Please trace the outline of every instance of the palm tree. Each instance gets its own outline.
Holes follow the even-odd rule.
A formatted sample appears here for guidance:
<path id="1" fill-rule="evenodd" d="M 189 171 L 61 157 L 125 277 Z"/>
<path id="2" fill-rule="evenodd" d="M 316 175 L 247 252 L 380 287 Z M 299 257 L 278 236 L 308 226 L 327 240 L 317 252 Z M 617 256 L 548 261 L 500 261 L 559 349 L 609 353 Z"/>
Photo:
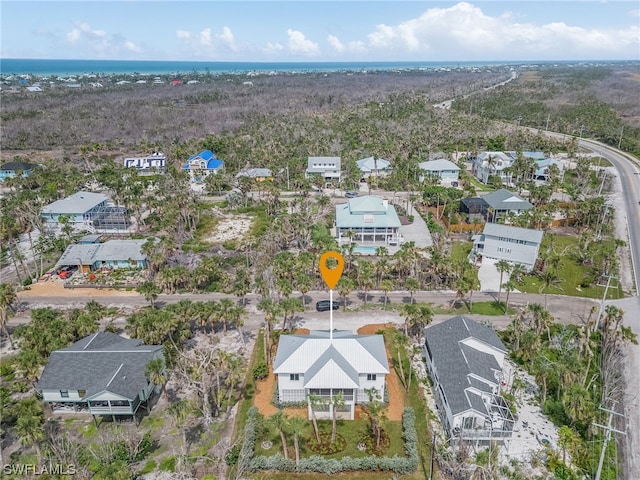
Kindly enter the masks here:
<path id="1" fill-rule="evenodd" d="M 345 404 L 345 399 L 342 391 L 333 394 L 331 399 L 332 417 L 332 427 L 331 444 L 335 443 L 336 438 L 337 424 L 337 411 L 342 408 Z"/>
<path id="2" fill-rule="evenodd" d="M 149 302 L 151 307 L 156 308 L 154 303 L 158 296 L 161 290 L 153 281 L 146 281 L 138 286 L 135 291 L 144 296 L 146 301 Z"/>
<path id="3" fill-rule="evenodd" d="M 23 446 L 29 446 L 34 445 L 38 459 L 42 459 L 40 444 L 44 439 L 44 430 L 42 427 L 43 420 L 42 415 L 31 415 L 18 417 L 16 424 L 16 432 Z"/>
<path id="4" fill-rule="evenodd" d="M 308 403 L 311 410 L 312 418 L 312 422 L 317 443 L 320 444 L 321 442 L 317 421 L 316 410 L 317 409 L 325 405 L 323 397 L 313 393 L 309 393 L 308 398 Z"/>
<path id="5" fill-rule="evenodd" d="M 166 400 L 168 400 L 167 393 L 165 388 L 167 381 L 167 376 L 164 359 L 162 358 L 154 358 L 148 362 L 145 366 L 145 375 L 149 380 L 153 384 L 161 387 L 161 390 L 164 394 Z"/>
<path id="6" fill-rule="evenodd" d="M 503 284 L 503 276 L 506 271 L 507 275 L 511 269 L 511 264 L 507 261 L 502 259 L 495 263 L 496 268 L 500 274 L 499 287 L 498 298 L 497 300 L 499 305 L 501 296 L 501 291 Z"/>
<path id="7" fill-rule="evenodd" d="M 306 293 L 311 289 L 312 285 L 312 280 L 310 276 L 306 274 L 302 273 L 296 277 L 296 284 L 298 289 L 301 293 L 301 300 L 304 308 L 306 306 Z"/>
<path id="8" fill-rule="evenodd" d="M 548 291 L 550 287 L 554 287 L 562 291 L 560 285 L 563 280 L 558 276 L 557 272 L 550 269 L 548 269 L 538 275 L 542 281 L 542 285 L 539 289 L 539 293 L 545 292 L 545 301 L 544 308 L 547 309 L 547 301 Z"/>
<path id="9" fill-rule="evenodd" d="M 368 304 L 367 303 L 368 297 L 368 291 L 372 288 L 374 281 L 374 268 L 372 262 L 367 260 L 363 260 L 358 262 L 358 282 L 359 286 L 362 291 L 363 295 L 364 305 Z"/>
<path id="10" fill-rule="evenodd" d="M 523 264 L 516 263 L 511 266 L 510 276 L 510 280 L 511 280 L 517 284 L 521 284 L 523 280 L 524 275 L 528 273 L 526 268 Z"/>
<path id="11" fill-rule="evenodd" d="M 182 437 L 182 449 L 183 455 L 187 455 L 187 449 L 188 445 L 186 435 L 186 429 L 185 427 L 187 420 L 189 412 L 189 404 L 187 400 L 182 399 L 170 405 L 168 411 L 173 418 L 176 427 L 181 431 Z"/>
<path id="12" fill-rule="evenodd" d="M 337 285 L 339 295 L 343 297 L 343 310 L 346 310 L 347 302 L 347 298 L 350 293 L 355 289 L 355 285 L 353 280 L 344 276 L 340 278 L 340 279 Z"/>
<path id="13" fill-rule="evenodd" d="M 405 287 L 410 293 L 410 302 L 414 304 L 414 297 L 413 299 L 414 294 L 420 287 L 421 286 L 419 281 L 416 278 L 410 277 L 406 279 L 405 283 Z"/>
<path id="14" fill-rule="evenodd" d="M 12 350 L 14 347 L 13 341 L 7 327 L 9 317 L 8 312 L 9 309 L 13 310 L 13 305 L 17 298 L 15 287 L 13 285 L 6 283 L 2 283 L 0 286 L 0 328 L 9 340 Z"/>
<path id="15" fill-rule="evenodd" d="M 294 417 L 289 419 L 289 426 L 293 434 L 295 454 L 296 465 L 299 465 L 300 458 L 300 454 L 299 437 L 304 431 L 306 425 L 306 421 L 299 417 Z"/>
<path id="16" fill-rule="evenodd" d="M 281 313 L 280 305 L 276 303 L 270 298 L 265 298 L 259 302 L 257 307 L 259 311 L 264 312 L 265 321 L 264 340 L 264 352 L 267 365 L 271 364 L 271 357 L 270 353 L 271 349 L 271 342 L 270 337 L 274 321 Z"/>
<path id="17" fill-rule="evenodd" d="M 389 279 L 385 279 L 380 283 L 380 287 L 383 292 L 384 292 L 384 308 L 386 309 L 388 298 L 388 294 L 394 287 L 393 281 Z"/>
<path id="18" fill-rule="evenodd" d="M 372 432 L 376 437 L 376 445 L 379 449 L 381 436 L 381 424 L 385 417 L 384 411 L 385 405 L 381 400 L 380 393 L 375 387 L 369 389 L 365 389 L 365 393 L 369 396 L 369 401 L 364 408 L 370 420 Z"/>
<path id="19" fill-rule="evenodd" d="M 505 312 L 506 314 L 508 310 L 509 300 L 510 293 L 515 290 L 516 290 L 517 285 L 510 278 L 508 281 L 503 284 L 502 285 L 502 286 L 505 290 L 507 293 L 505 305 Z"/>
<path id="20" fill-rule="evenodd" d="M 271 416 L 268 420 L 278 431 L 281 440 L 283 451 L 284 458 L 288 460 L 288 452 L 285 434 L 284 430 L 288 427 L 289 423 L 289 419 L 286 414 L 283 410 L 279 410 L 278 412 Z"/>

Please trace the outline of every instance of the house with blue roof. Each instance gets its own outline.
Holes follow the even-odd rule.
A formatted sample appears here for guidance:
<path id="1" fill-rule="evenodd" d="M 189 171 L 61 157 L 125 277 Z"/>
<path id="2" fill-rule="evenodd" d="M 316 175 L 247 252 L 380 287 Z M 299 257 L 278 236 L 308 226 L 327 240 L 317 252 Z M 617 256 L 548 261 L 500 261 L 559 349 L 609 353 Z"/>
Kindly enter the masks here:
<path id="1" fill-rule="evenodd" d="M 220 172 L 224 169 L 224 161 L 217 158 L 215 154 L 209 150 L 204 150 L 199 153 L 192 156 L 187 160 L 187 163 L 182 166 L 183 170 L 188 172 L 192 181 L 197 182 L 202 182 L 209 174 L 216 174 Z"/>
<path id="2" fill-rule="evenodd" d="M 501 394 L 505 376 L 503 369 L 507 350 L 492 328 L 460 315 L 440 323 L 431 325 L 424 329 L 424 356 L 428 372 L 432 380 L 432 389 L 443 428 L 455 448 L 463 442 L 477 446 L 485 446 L 493 442 L 503 443 L 511 438 L 515 421 L 507 403 Z"/>
<path id="3" fill-rule="evenodd" d="M 386 375 L 390 373 L 384 342 L 383 335 L 359 335 L 352 332 L 335 330 L 332 333 L 328 331 L 312 331 L 308 334 L 281 335 L 272 371 L 277 375 L 278 393 L 278 402 L 282 405 L 307 402 L 310 420 L 313 414 L 309 395 L 315 395 L 325 400 L 326 406 L 314 409 L 317 418 L 332 419 L 332 412 L 328 405 L 335 394 L 341 393 L 345 402 L 343 407 L 336 412 L 336 418 L 353 420 L 355 415 L 355 405 L 369 402 L 369 395 L 366 390 L 375 389 L 380 399 L 384 398 Z"/>
<path id="4" fill-rule="evenodd" d="M 373 244 L 378 243 L 398 245 L 400 237 L 399 233 L 401 222 L 395 208 L 385 199 L 375 196 L 363 196 L 350 199 L 347 203 L 337 205 L 335 218 L 336 226 L 336 237 L 339 243 L 355 241 L 364 244 L 368 242 Z"/>

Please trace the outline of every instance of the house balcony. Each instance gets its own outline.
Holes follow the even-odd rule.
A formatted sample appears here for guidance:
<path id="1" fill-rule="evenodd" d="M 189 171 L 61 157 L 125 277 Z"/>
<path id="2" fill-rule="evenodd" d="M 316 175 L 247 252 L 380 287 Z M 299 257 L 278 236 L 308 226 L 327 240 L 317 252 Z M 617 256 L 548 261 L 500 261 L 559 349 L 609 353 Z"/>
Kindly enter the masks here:
<path id="1" fill-rule="evenodd" d="M 136 397 L 136 399 L 132 401 L 111 400 L 101 401 L 97 400 L 89 401 L 89 413 L 96 415 L 134 415 L 141 403 L 139 397 Z"/>

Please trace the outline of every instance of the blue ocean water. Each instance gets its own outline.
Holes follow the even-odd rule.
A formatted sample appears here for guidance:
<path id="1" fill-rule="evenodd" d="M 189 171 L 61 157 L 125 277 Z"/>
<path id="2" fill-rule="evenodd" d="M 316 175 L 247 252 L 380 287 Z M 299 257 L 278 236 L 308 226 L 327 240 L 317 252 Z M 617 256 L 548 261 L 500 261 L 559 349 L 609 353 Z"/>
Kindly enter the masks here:
<path id="1" fill-rule="evenodd" d="M 546 62 L 481 62 L 477 61 L 471 62 L 280 62 L 267 63 L 253 62 L 213 62 L 191 61 L 145 61 L 115 60 L 7 59 L 0 58 L 0 74 L 5 75 L 13 74 L 17 75 L 30 74 L 40 76 L 50 75 L 63 76 L 91 74 L 101 75 L 124 74 L 167 74 L 196 72 L 216 74 L 258 72 L 316 72 L 415 69 L 462 68 L 548 63 Z"/>

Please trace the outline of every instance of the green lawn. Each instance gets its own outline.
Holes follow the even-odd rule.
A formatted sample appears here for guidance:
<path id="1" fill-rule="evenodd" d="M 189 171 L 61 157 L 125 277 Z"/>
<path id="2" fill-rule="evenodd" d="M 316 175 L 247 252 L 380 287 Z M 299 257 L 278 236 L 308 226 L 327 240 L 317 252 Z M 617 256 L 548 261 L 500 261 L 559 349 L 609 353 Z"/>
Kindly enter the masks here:
<path id="1" fill-rule="evenodd" d="M 550 287 L 547 292 L 543 287 L 543 283 L 540 277 L 535 274 L 530 274 L 524 277 L 524 282 L 516 287 L 519 291 L 527 293 L 537 293 L 558 294 L 581 297 L 592 298 L 602 298 L 604 291 L 604 287 L 592 285 L 587 288 L 579 286 L 590 273 L 590 268 L 580 265 L 576 262 L 575 258 L 571 253 L 571 249 L 578 249 L 578 238 L 570 236 L 556 236 L 554 246 L 555 252 L 563 252 L 558 269 L 558 275 L 562 281 L 558 287 Z M 616 299 L 624 297 L 624 293 L 615 280 L 613 280 L 609 289 L 607 299 Z M 547 248 L 549 239 L 545 236 L 542 243 L 541 252 Z"/>

